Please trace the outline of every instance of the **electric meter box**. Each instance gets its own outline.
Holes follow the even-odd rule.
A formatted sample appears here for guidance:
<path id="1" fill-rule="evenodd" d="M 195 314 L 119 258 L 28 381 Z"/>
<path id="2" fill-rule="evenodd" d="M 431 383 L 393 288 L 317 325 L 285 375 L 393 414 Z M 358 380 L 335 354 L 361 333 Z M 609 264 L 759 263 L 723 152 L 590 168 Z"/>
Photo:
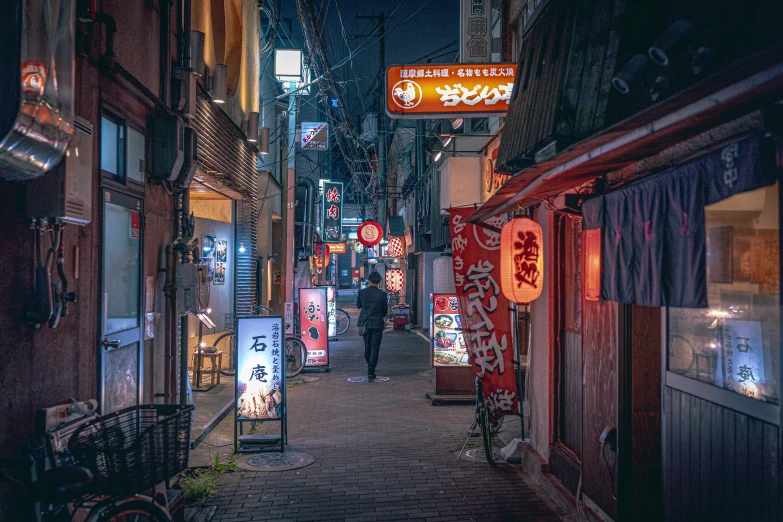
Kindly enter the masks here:
<path id="1" fill-rule="evenodd" d="M 92 218 L 92 194 L 93 128 L 92 123 L 75 115 L 71 140 L 62 160 L 50 171 L 39 178 L 27 182 L 27 218 L 57 218 L 66 223 L 85 226 L 90 223 Z"/>

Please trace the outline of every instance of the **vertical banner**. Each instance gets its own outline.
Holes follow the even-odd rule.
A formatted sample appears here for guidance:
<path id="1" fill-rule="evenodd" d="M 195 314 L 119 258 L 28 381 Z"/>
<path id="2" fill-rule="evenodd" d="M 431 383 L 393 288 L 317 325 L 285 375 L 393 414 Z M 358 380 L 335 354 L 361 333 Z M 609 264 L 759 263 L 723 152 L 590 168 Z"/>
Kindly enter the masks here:
<path id="1" fill-rule="evenodd" d="M 237 317 L 237 331 L 236 416 L 236 420 L 283 419 L 285 409 L 283 400 L 284 396 L 281 387 L 285 386 L 285 373 L 283 321 L 281 317 Z"/>
<path id="2" fill-rule="evenodd" d="M 294 302 L 285 302 L 284 305 L 284 321 L 285 331 L 286 335 L 294 334 Z"/>
<path id="3" fill-rule="evenodd" d="M 491 0 L 461 0 L 460 15 L 460 63 L 489 62 L 491 57 Z"/>
<path id="4" fill-rule="evenodd" d="M 323 240 L 327 242 L 332 242 L 341 241 L 342 233 L 342 214 L 343 182 L 324 182 L 323 187 L 323 202 L 322 206 L 323 210 Z"/>
<path id="5" fill-rule="evenodd" d="M 512 326 L 509 311 L 511 307 L 509 301 L 502 293 L 498 280 L 500 272 L 500 233 L 464 222 L 466 218 L 474 212 L 474 208 L 454 209 L 450 210 L 450 226 L 455 284 L 458 296 L 462 331 L 467 341 L 470 362 L 476 376 L 482 380 L 484 394 L 493 419 L 497 419 L 505 415 L 518 413 L 518 399 L 513 362 L 514 347 L 512 336 Z M 493 218 L 494 222 L 488 223 L 498 230 L 502 228 L 503 218 Z"/>
<path id="6" fill-rule="evenodd" d="M 327 311 L 328 333 L 329 338 L 337 338 L 336 300 L 336 292 L 334 286 L 319 285 L 319 288 L 325 288 L 327 292 Z"/>
<path id="7" fill-rule="evenodd" d="M 299 305 L 301 339 L 305 344 L 308 354 L 306 366 L 329 366 L 328 340 L 328 324 L 327 293 L 326 288 L 305 288 L 299 289 Z"/>

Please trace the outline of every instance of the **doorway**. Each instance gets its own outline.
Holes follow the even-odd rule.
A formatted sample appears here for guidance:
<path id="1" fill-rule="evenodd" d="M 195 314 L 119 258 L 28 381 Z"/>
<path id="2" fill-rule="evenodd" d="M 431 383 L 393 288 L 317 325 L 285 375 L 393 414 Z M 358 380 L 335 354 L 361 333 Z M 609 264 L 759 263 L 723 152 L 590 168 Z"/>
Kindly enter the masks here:
<path id="1" fill-rule="evenodd" d="M 99 383 L 100 411 L 105 414 L 142 403 L 143 358 L 142 339 L 142 248 L 143 242 L 141 220 L 142 214 L 142 200 L 110 189 L 103 189 L 103 216 L 101 266 L 101 310 L 99 352 Z"/>

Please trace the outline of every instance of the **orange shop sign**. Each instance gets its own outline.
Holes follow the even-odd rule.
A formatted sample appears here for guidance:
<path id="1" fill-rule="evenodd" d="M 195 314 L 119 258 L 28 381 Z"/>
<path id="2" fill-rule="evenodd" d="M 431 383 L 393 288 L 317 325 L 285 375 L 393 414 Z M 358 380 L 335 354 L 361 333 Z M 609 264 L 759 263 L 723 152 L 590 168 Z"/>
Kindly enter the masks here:
<path id="1" fill-rule="evenodd" d="M 386 112 L 390 118 L 410 118 L 419 119 L 431 117 L 478 116 L 504 116 L 508 109 L 518 66 L 512 63 L 473 63 L 463 64 L 397 65 L 388 67 L 386 73 Z"/>

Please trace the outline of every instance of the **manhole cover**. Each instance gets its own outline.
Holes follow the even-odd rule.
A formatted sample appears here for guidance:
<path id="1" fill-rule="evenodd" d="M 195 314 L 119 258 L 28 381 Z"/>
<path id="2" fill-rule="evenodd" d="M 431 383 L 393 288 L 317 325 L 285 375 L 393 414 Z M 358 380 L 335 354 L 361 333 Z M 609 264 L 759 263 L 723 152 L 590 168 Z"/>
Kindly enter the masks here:
<path id="1" fill-rule="evenodd" d="M 237 460 L 237 466 L 243 469 L 253 471 L 286 471 L 301 468 L 309 465 L 314 462 L 314 458 L 309 454 L 294 452 L 281 453 L 257 454 L 241 458 Z"/>
<path id="2" fill-rule="evenodd" d="M 475 460 L 486 461 L 486 451 L 482 448 L 474 448 L 464 452 L 463 458 L 467 458 L 471 460 Z M 496 462 L 502 462 L 503 458 L 501 454 L 493 449 L 493 460 Z"/>
<path id="3" fill-rule="evenodd" d="M 313 376 L 305 376 L 303 379 L 304 382 L 310 383 L 315 382 L 321 380 L 321 377 Z"/>
<path id="4" fill-rule="evenodd" d="M 347 379 L 348 382 L 359 383 L 364 383 L 368 382 L 367 376 L 362 376 L 358 377 L 352 377 Z M 376 376 L 373 382 L 386 382 L 390 380 L 390 377 Z"/>

